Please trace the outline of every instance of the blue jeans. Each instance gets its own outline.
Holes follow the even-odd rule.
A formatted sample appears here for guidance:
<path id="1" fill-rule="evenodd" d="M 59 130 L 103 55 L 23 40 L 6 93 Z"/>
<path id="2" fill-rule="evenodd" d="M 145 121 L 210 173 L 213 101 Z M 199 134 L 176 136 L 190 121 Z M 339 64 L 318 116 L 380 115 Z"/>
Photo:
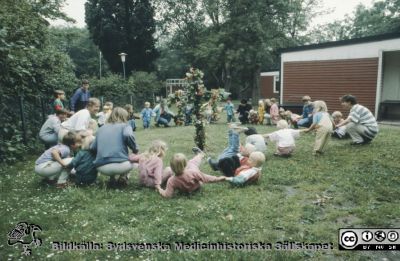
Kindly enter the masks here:
<path id="1" fill-rule="evenodd" d="M 239 140 L 239 134 L 231 129 L 230 129 L 228 133 L 228 147 L 224 149 L 224 151 L 219 155 L 218 160 L 218 161 L 224 158 L 226 158 L 234 156 L 238 154 L 239 152 L 239 145 L 240 147 Z"/>
<path id="2" fill-rule="evenodd" d="M 157 124 L 163 125 L 165 126 L 169 126 L 169 122 L 170 122 L 172 117 L 171 116 L 170 114 L 162 114 L 164 115 L 160 115 L 159 120 L 158 118 Z"/>
<path id="3" fill-rule="evenodd" d="M 143 127 L 146 129 L 150 127 L 150 120 L 143 120 Z"/>
<path id="4" fill-rule="evenodd" d="M 310 116 L 309 118 L 301 119 L 297 122 L 298 127 L 305 127 L 307 128 L 311 126 L 312 122 L 312 118 Z"/>
<path id="5" fill-rule="evenodd" d="M 228 123 L 235 122 L 235 120 L 234 115 L 227 115 L 227 121 Z"/>

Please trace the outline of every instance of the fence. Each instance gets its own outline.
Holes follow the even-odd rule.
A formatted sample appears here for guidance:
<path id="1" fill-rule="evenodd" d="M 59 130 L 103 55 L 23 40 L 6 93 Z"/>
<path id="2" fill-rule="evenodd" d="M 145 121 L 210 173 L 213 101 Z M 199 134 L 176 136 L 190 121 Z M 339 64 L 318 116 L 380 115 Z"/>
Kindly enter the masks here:
<path id="1" fill-rule="evenodd" d="M 5 120 L 5 127 L 10 126 L 8 127 L 16 126 L 17 130 L 10 130 L 10 135 L 7 137 L 0 137 L 5 140 L 11 139 L 12 133 L 21 133 L 22 139 L 24 144 L 27 145 L 37 140 L 38 134 L 42 125 L 46 120 L 49 115 L 53 113 L 52 108 L 53 99 L 41 97 L 28 97 L 20 96 L 7 99 L 7 101 L 1 100 L 0 101 L 4 107 L 1 115 L 2 121 Z M 102 96 L 98 97 L 101 102 L 101 105 L 108 101 L 112 101 L 114 103 L 114 107 L 118 106 L 122 107 L 127 104 L 130 104 L 134 107 L 135 113 L 141 110 L 145 101 L 148 101 L 154 104 L 156 97 L 153 95 L 150 97 L 127 95 L 125 96 L 114 96 L 108 97 Z M 64 104 L 66 108 L 69 108 L 69 102 L 65 100 Z"/>

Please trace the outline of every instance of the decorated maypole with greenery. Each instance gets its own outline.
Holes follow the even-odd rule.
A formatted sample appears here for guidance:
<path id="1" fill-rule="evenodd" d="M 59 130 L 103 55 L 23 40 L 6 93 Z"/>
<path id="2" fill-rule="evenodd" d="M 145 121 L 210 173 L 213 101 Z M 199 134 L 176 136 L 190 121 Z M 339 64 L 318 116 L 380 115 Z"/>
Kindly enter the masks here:
<path id="1" fill-rule="evenodd" d="M 191 68 L 189 72 L 186 73 L 186 79 L 188 83 L 185 88 L 185 92 L 187 99 L 185 99 L 187 103 L 193 104 L 193 114 L 195 118 L 194 124 L 195 128 L 195 135 L 194 139 L 196 146 L 203 150 L 204 150 L 205 146 L 206 139 L 205 130 L 205 123 L 204 118 L 201 112 L 201 108 L 204 101 L 205 87 L 203 83 L 203 78 L 204 74 L 200 69 Z"/>

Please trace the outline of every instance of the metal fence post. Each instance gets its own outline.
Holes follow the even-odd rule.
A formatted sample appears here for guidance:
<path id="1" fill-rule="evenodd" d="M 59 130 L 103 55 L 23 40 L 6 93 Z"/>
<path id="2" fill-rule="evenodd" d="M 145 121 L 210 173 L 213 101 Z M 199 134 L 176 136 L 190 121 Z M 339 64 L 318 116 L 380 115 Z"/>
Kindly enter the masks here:
<path id="1" fill-rule="evenodd" d="M 22 128 L 23 142 L 26 146 L 27 145 L 26 128 L 26 123 L 24 113 L 24 102 L 23 95 L 21 95 L 20 98 L 19 102 L 20 104 L 20 113 L 22 124 Z"/>

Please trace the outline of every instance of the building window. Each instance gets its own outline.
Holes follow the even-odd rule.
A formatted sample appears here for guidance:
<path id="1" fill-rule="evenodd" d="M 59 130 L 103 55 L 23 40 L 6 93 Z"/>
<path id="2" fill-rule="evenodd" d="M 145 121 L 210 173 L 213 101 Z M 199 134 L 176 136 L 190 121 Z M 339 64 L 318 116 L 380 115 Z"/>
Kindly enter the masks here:
<path id="1" fill-rule="evenodd" d="M 273 92 L 275 93 L 279 93 L 280 91 L 280 81 L 279 76 L 275 75 L 273 79 L 274 84 L 273 85 Z"/>

